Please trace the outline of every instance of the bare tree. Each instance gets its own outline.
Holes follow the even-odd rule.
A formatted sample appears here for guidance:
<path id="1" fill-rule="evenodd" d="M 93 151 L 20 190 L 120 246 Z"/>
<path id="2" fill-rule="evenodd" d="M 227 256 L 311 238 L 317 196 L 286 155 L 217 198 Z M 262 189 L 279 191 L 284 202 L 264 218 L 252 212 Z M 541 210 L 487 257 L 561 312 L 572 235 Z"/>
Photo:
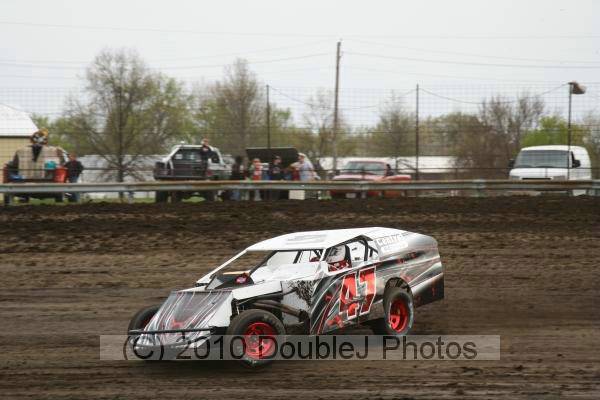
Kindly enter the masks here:
<path id="1" fill-rule="evenodd" d="M 248 145 L 257 143 L 265 125 L 265 112 L 266 106 L 263 92 L 255 74 L 249 70 L 247 60 L 239 59 L 226 68 L 224 79 L 207 88 L 205 92 L 198 91 L 199 103 L 196 120 L 202 134 L 210 137 L 218 145 L 224 146 L 235 154 L 243 154 Z"/>
<path id="2" fill-rule="evenodd" d="M 319 90 L 315 95 L 310 97 L 307 103 L 308 108 L 303 115 L 303 119 L 306 126 L 314 138 L 310 151 L 315 158 L 318 159 L 331 153 L 333 134 L 333 93 L 329 91 Z"/>
<path id="3" fill-rule="evenodd" d="M 415 118 L 414 113 L 408 112 L 403 105 L 402 99 L 392 93 L 390 99 L 385 103 L 380 112 L 379 121 L 371 137 L 371 145 L 378 155 L 391 156 L 395 158 L 395 169 L 398 170 L 398 157 L 402 155 L 411 154 L 414 152 L 414 142 Z"/>
<path id="4" fill-rule="evenodd" d="M 186 130 L 190 128 L 187 104 L 188 100 L 180 84 L 163 75 L 150 72 L 141 58 L 134 51 L 122 50 L 113 51 L 105 50 L 98 55 L 87 70 L 87 85 L 84 99 L 72 98 L 63 123 L 68 137 L 79 153 L 92 153 L 101 156 L 107 163 L 109 168 L 116 170 L 116 179 L 121 183 L 127 175 L 135 175 L 135 168 L 139 163 L 141 156 L 163 152 L 168 145 Z"/>
<path id="5" fill-rule="evenodd" d="M 543 115 L 545 106 L 543 100 L 537 96 L 530 96 L 527 92 L 517 96 L 514 100 L 501 96 L 493 96 L 488 100 L 483 100 L 480 107 L 479 118 L 482 123 L 491 129 L 493 134 L 500 136 L 502 145 L 506 155 L 506 160 L 510 159 L 520 150 L 522 137 L 529 130 L 535 127 L 540 117 Z"/>
<path id="6" fill-rule="evenodd" d="M 505 177 L 510 159 L 519 151 L 523 137 L 528 131 L 537 126 L 540 118 L 544 112 L 544 102 L 538 97 L 525 93 L 517 96 L 514 100 L 501 96 L 493 96 L 488 100 L 483 100 L 477 116 L 458 113 L 443 116 L 446 131 L 450 137 L 455 138 L 456 166 L 468 170 L 471 177 Z"/>

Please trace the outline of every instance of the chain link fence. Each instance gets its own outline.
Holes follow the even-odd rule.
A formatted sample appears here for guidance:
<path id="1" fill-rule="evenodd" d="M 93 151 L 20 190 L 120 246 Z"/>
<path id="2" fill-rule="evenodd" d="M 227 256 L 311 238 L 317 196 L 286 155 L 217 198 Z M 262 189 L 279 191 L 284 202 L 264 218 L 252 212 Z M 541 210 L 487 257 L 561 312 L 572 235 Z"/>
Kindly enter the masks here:
<path id="1" fill-rule="evenodd" d="M 246 117 L 236 111 L 237 102 L 210 108 L 213 91 L 210 87 L 186 86 L 190 123 L 185 133 L 165 141 L 164 151 L 181 140 L 196 143 L 205 136 L 226 155 L 244 155 L 244 147 L 294 147 L 307 154 L 323 177 L 331 176 L 348 162 L 355 160 L 377 160 L 390 165 L 395 173 L 408 174 L 414 179 L 505 178 L 509 176 L 511 161 L 522 147 L 544 144 L 584 146 L 590 155 L 591 163 L 580 166 L 597 178 L 600 164 L 600 83 L 587 83 L 585 94 L 574 94 L 569 84 L 525 84 L 519 85 L 450 85 L 438 86 L 418 85 L 386 89 L 363 89 L 341 88 L 339 92 L 339 123 L 336 131 L 333 125 L 334 90 L 324 88 L 280 87 L 260 84 L 253 98 L 248 99 Z M 48 123 L 55 130 L 50 132 L 50 144 L 55 136 L 65 139 L 54 122 L 66 115 L 71 100 L 87 101 L 87 94 L 84 88 L 0 88 L 0 160 L 3 164 L 10 160 L 17 148 L 27 145 L 32 126 L 29 117 L 39 124 Z M 156 154 L 144 153 L 145 157 L 135 167 L 144 179 L 150 179 Z M 94 161 L 94 165 L 85 165 L 90 170 L 108 172 L 115 167 L 106 162 Z M 90 160 L 102 160 L 96 154 L 85 152 Z M 61 142 L 68 152 L 70 143 Z"/>

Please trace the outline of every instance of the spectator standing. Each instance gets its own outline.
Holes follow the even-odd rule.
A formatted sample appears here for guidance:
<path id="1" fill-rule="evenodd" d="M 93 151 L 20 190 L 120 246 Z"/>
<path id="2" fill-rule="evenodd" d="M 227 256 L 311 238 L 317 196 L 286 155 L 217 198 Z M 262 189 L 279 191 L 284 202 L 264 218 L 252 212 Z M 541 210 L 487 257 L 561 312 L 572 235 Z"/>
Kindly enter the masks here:
<path id="1" fill-rule="evenodd" d="M 230 179 L 233 180 L 244 180 L 246 177 L 245 168 L 243 162 L 243 156 L 236 156 L 234 164 L 232 165 L 232 169 Z M 237 201 L 241 200 L 241 190 L 232 190 L 231 195 L 231 200 Z"/>
<path id="2" fill-rule="evenodd" d="M 385 169 L 385 176 L 392 176 L 393 174 L 392 168 L 390 164 L 386 164 Z"/>
<path id="3" fill-rule="evenodd" d="M 276 155 L 273 160 L 269 167 L 268 176 L 269 180 L 274 181 L 280 181 L 285 179 L 285 172 L 282 165 L 282 161 L 281 157 Z M 269 199 L 274 200 L 279 200 L 281 197 L 281 191 L 277 190 L 271 190 L 273 191 L 268 191 L 268 195 Z"/>
<path id="4" fill-rule="evenodd" d="M 77 183 L 82 172 L 83 172 L 84 168 L 81 162 L 77 159 L 76 154 L 72 153 L 68 155 L 68 161 L 64 164 L 64 168 L 66 168 L 67 172 L 67 179 L 69 183 Z M 78 202 L 80 197 L 79 193 L 71 193 L 69 199 L 70 201 L 74 202 Z"/>
<path id="5" fill-rule="evenodd" d="M 204 169 L 204 174 L 207 171 L 209 162 L 214 156 L 215 154 L 212 148 L 209 144 L 209 140 L 207 138 L 203 138 L 201 142 L 200 153 L 200 160 L 202 164 L 202 168 Z"/>
<path id="6" fill-rule="evenodd" d="M 260 159 L 258 158 L 254 158 L 250 167 L 249 171 L 250 177 L 252 181 L 258 181 L 262 180 L 262 172 L 263 167 Z M 254 193 L 254 201 L 260 201 L 261 199 L 259 190 L 255 190 Z"/>
<path id="7" fill-rule="evenodd" d="M 268 172 L 269 180 L 284 180 L 284 170 L 282 164 L 282 160 L 280 156 L 275 156 L 272 163 L 270 164 Z"/>
<path id="8" fill-rule="evenodd" d="M 315 175 L 314 168 L 312 164 L 306 157 L 305 153 L 299 153 L 298 160 L 298 169 L 299 173 L 300 181 L 309 181 L 315 179 Z"/>

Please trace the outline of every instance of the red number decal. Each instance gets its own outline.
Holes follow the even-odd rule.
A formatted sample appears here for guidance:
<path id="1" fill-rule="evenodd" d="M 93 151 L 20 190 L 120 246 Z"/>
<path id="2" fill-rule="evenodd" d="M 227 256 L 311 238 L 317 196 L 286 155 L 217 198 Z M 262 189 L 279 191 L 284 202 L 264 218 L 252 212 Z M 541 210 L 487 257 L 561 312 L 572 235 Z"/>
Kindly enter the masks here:
<path id="1" fill-rule="evenodd" d="M 369 313 L 375 294 L 376 289 L 375 274 L 375 267 L 366 269 L 359 271 L 359 284 L 365 284 L 366 286 L 364 293 L 365 293 L 365 298 L 362 304 L 360 311 L 360 315 L 363 315 Z"/>
<path id="2" fill-rule="evenodd" d="M 340 314 L 347 313 L 347 319 L 349 320 L 357 317 L 357 310 L 360 315 L 367 314 L 370 310 L 375 294 L 376 289 L 375 278 L 375 267 L 371 267 L 366 269 L 348 274 L 344 277 L 340 293 Z M 360 310 L 358 310 L 359 302 L 357 298 L 357 294 L 360 290 L 364 298 L 360 301 L 361 305 Z"/>
<path id="3" fill-rule="evenodd" d="M 356 276 L 354 272 L 345 276 L 342 285 L 340 297 L 340 314 L 347 312 L 347 319 L 354 319 L 357 315 L 357 309 L 358 305 L 355 300 L 357 288 L 356 283 Z"/>

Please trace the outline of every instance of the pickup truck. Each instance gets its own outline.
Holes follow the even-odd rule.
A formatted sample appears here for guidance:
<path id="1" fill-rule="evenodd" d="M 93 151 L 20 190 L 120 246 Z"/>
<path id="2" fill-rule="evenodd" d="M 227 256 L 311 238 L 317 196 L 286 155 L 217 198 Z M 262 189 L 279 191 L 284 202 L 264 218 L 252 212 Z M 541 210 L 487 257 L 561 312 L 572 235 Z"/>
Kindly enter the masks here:
<path id="1" fill-rule="evenodd" d="M 154 179 L 159 181 L 178 180 L 228 180 L 231 173 L 231 166 L 226 163 L 223 156 L 218 148 L 210 146 L 210 154 L 208 158 L 203 157 L 201 151 L 202 145 L 179 144 L 173 147 L 170 153 L 164 157 L 161 161 L 156 162 L 154 169 Z M 217 195 L 214 191 L 198 192 L 180 192 L 156 191 L 156 202 L 166 202 L 170 198 L 172 202 L 177 202 L 195 195 L 198 195 L 209 201 L 213 201 Z"/>

